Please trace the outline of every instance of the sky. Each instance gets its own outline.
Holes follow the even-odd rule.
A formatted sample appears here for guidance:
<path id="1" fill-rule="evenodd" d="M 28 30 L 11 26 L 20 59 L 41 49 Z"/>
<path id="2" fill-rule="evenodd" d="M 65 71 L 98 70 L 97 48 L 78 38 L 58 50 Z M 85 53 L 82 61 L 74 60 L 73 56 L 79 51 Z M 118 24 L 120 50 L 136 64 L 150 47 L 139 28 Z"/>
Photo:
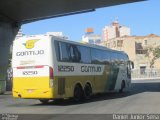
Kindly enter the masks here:
<path id="1" fill-rule="evenodd" d="M 63 32 L 64 35 L 68 36 L 70 40 L 75 41 L 81 41 L 82 37 L 85 33 L 85 29 L 89 27 L 94 28 L 94 33 L 97 34 L 102 34 L 102 29 L 106 26 L 110 25 L 111 23 L 117 19 L 122 26 L 126 26 L 131 28 L 131 35 L 142 36 L 144 36 L 152 33 L 153 34 L 160 35 L 160 0 L 148 0 L 148 1 L 133 3 L 114 6 L 96 9 L 96 11 L 92 12 L 85 13 L 72 15 L 61 17 L 53 18 L 30 23 L 22 25 L 22 32 L 27 35 L 45 34 L 47 32 Z"/>

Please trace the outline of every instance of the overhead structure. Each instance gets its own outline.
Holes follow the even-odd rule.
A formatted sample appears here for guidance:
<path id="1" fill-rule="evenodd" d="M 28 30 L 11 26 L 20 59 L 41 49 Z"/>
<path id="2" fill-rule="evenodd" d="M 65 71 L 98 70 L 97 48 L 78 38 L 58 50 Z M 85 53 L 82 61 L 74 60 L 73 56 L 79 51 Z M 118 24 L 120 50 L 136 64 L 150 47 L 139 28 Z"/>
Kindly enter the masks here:
<path id="1" fill-rule="evenodd" d="M 122 4 L 136 2 L 143 1 L 145 0 L 1 0 L 0 3 L 0 21 L 2 20 L 6 21 L 7 20 L 16 22 L 20 22 L 25 23 L 43 19 L 49 18 L 66 15 L 71 14 L 79 13 L 83 12 L 92 11 L 96 9 L 97 8 L 105 7 Z"/>

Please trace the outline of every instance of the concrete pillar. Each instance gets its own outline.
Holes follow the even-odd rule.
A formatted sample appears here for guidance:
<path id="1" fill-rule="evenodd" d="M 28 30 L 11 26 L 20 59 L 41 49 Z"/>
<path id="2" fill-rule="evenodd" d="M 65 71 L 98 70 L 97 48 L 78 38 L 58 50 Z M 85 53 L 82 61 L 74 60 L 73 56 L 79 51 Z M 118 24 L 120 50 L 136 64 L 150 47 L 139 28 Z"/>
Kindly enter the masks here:
<path id="1" fill-rule="evenodd" d="M 9 54 L 8 54 L 10 50 L 10 46 L 12 43 L 12 42 L 14 39 L 19 29 L 19 28 L 18 24 L 15 24 L 7 22 L 1 22 L 0 20 L 0 93 L 4 93 L 4 88 L 5 90 L 4 86 L 6 79 L 7 72 L 8 62 L 8 58 Z"/>

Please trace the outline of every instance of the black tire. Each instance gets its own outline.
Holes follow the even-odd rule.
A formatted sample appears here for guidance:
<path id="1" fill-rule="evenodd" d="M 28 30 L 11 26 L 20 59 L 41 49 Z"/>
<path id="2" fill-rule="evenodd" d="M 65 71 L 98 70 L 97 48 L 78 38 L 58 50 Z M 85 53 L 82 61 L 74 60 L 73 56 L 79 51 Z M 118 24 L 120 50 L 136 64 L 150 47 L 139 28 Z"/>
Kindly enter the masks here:
<path id="1" fill-rule="evenodd" d="M 49 102 L 49 100 L 47 99 L 40 99 L 39 101 L 43 104 L 48 104 Z"/>
<path id="2" fill-rule="evenodd" d="M 80 86 L 79 84 L 75 86 L 74 91 L 74 100 L 77 102 L 81 101 L 83 97 L 83 91 L 81 85 Z"/>
<path id="3" fill-rule="evenodd" d="M 121 90 L 120 88 L 119 93 L 123 93 L 124 92 L 125 84 L 124 79 L 121 84 Z"/>
<path id="4" fill-rule="evenodd" d="M 92 94 L 92 89 L 90 85 L 91 84 L 86 84 L 84 90 L 84 95 L 85 99 L 90 99 Z"/>

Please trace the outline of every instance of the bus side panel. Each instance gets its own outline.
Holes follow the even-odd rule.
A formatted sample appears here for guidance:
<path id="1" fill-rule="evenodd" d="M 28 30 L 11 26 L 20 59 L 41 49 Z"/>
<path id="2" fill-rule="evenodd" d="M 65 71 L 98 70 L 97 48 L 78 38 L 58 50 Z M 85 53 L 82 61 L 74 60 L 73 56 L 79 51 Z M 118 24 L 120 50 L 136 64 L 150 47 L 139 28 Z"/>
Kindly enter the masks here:
<path id="1" fill-rule="evenodd" d="M 95 79 L 95 83 L 96 89 L 95 87 L 96 91 L 96 93 L 99 92 L 97 93 L 102 93 L 110 91 L 115 90 L 115 87 L 118 81 L 119 81 L 118 77 L 119 73 L 119 65 L 114 64 L 114 65 L 110 63 L 109 63 L 107 64 L 106 64 L 102 75 L 97 76 L 96 74 Z"/>
<path id="2" fill-rule="evenodd" d="M 129 88 L 131 84 L 131 78 L 128 78 L 127 73 L 127 62 L 122 62 L 124 63 L 120 63 L 119 66 L 119 70 L 116 82 L 115 88 L 113 89 L 117 90 L 121 89 L 121 86 L 123 80 L 125 83 L 125 88 Z"/>
<path id="3" fill-rule="evenodd" d="M 105 65 L 102 75 L 96 75 L 95 78 L 95 91 L 94 89 L 95 93 L 100 93 L 108 91 L 109 89 L 108 85 L 109 81 L 110 70 L 110 66 L 108 65 L 109 64 Z"/>
<path id="4" fill-rule="evenodd" d="M 94 76 L 56 76 L 54 79 L 54 92 L 55 98 L 68 98 L 73 97 L 74 92 L 74 88 L 77 83 L 80 83 L 83 88 L 84 88 L 84 87 L 86 83 L 86 82 L 90 82 L 93 90 L 97 90 L 95 88 L 94 80 Z"/>
<path id="5" fill-rule="evenodd" d="M 121 63 L 114 64 L 110 63 L 106 65 L 105 64 L 105 68 L 103 72 L 103 75 L 97 76 L 95 76 L 95 82 L 96 88 L 96 92 L 103 92 L 101 93 L 115 90 L 119 90 L 121 88 L 121 84 L 122 80 L 124 80 L 130 82 L 126 84 L 128 85 L 125 87 L 129 86 L 128 84 L 130 84 L 131 79 L 130 81 L 127 77 L 127 68 L 125 64 L 119 64 Z"/>
<path id="6" fill-rule="evenodd" d="M 76 83 L 80 83 L 82 85 L 83 89 L 84 87 L 87 82 L 91 83 L 92 89 L 93 94 L 100 93 L 102 93 L 115 90 L 120 89 L 121 85 L 121 81 L 126 78 L 126 66 L 122 65 L 121 68 L 119 64 L 112 66 L 112 64 L 108 64 L 104 66 L 103 73 L 100 75 L 80 75 L 74 76 L 76 75 L 70 76 L 56 76 L 54 79 L 54 92 L 55 98 L 66 98 L 73 97 L 74 89 Z"/>
<path id="7" fill-rule="evenodd" d="M 115 62 L 111 64 L 111 70 L 110 68 L 111 72 L 110 76 L 111 74 L 110 79 L 109 90 L 114 90 L 116 85 L 116 83 L 118 80 L 119 68 L 119 64 L 118 64 Z"/>
<path id="8" fill-rule="evenodd" d="M 125 87 L 126 89 L 130 88 L 131 84 L 131 77 L 130 79 L 127 75 L 127 62 L 120 65 L 119 75 L 118 73 L 118 78 L 116 79 L 118 79 L 116 83 L 115 89 L 118 90 L 121 88 L 121 84 L 123 79 L 125 82 Z"/>
<path id="9" fill-rule="evenodd" d="M 83 89 L 84 87 L 87 82 L 91 83 L 92 89 L 93 94 L 99 93 L 103 93 L 109 91 L 110 89 L 111 83 L 113 87 L 112 89 L 113 91 L 116 85 L 117 80 L 118 72 L 115 74 L 114 74 L 116 77 L 115 81 L 113 81 L 113 78 L 115 78 L 114 76 L 111 80 L 110 77 L 112 71 L 113 73 L 113 69 L 111 72 L 111 66 L 108 64 L 107 66 L 106 64 L 103 70 L 103 73 L 100 75 L 90 75 L 86 76 L 88 75 L 72 76 L 56 76 L 54 79 L 54 93 L 56 98 L 64 98 L 73 97 L 74 89 L 74 88 L 76 84 L 76 83 L 80 83 L 82 85 Z M 62 89 L 64 89 L 64 90 L 61 94 L 58 94 L 62 92 L 58 92 Z M 65 82 L 60 82 L 58 81 L 63 81 L 64 80 Z M 60 84 L 65 84 L 61 86 Z M 64 88 L 61 87 L 63 86 Z"/>
<path id="10" fill-rule="evenodd" d="M 80 83 L 83 88 L 87 82 L 91 83 L 92 89 L 93 94 L 99 93 L 103 93 L 108 91 L 111 90 L 111 86 L 113 91 L 114 89 L 117 81 L 118 71 L 116 72 L 114 72 L 114 69 L 110 66 L 112 65 L 108 64 L 103 67 L 102 68 L 102 74 L 96 75 L 80 75 L 74 76 L 76 75 L 70 76 L 55 76 L 54 79 L 54 92 L 55 98 L 64 98 L 73 97 L 74 89 L 76 83 Z M 63 92 L 59 91 L 62 90 Z M 112 71 L 112 75 L 111 73 Z M 114 76 L 116 77 L 113 77 Z M 63 82 L 60 82 L 61 81 Z"/>

